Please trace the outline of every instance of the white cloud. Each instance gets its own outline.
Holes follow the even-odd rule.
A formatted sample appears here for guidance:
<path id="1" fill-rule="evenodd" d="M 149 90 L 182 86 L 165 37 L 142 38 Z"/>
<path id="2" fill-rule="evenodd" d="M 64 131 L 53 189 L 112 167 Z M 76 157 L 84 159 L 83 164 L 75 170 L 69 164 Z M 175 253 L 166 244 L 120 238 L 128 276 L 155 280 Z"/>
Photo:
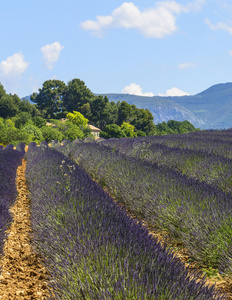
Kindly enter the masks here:
<path id="1" fill-rule="evenodd" d="M 151 92 L 145 93 L 143 93 L 141 86 L 135 83 L 131 83 L 131 84 L 127 86 L 122 89 L 121 93 L 137 95 L 142 96 L 147 96 L 151 97 L 155 95 Z"/>
<path id="2" fill-rule="evenodd" d="M 165 94 L 158 93 L 160 94 L 157 95 L 162 96 L 178 96 L 191 95 L 175 87 L 172 88 L 167 90 Z"/>
<path id="3" fill-rule="evenodd" d="M 229 55 L 232 56 L 232 50 L 229 50 Z"/>
<path id="4" fill-rule="evenodd" d="M 29 65 L 29 62 L 26 62 L 24 57 L 21 51 L 18 53 L 16 53 L 9 57 L 4 61 L 3 60 L 0 64 L 0 76 L 1 78 L 12 79 L 12 80 L 16 78 L 21 76 L 26 70 Z"/>
<path id="5" fill-rule="evenodd" d="M 177 30 L 176 21 L 175 15 L 179 14 L 182 12 L 187 12 L 187 8 L 183 6 L 174 1 L 165 1 L 161 2 L 157 2 L 155 8 L 150 8 L 142 11 L 132 2 L 125 2 L 119 7 L 114 10 L 110 16 L 97 16 L 95 21 L 89 20 L 81 23 L 81 27 L 86 30 L 90 30 L 94 35 L 101 36 L 103 30 L 109 28 L 114 28 L 137 29 L 144 36 L 147 38 L 162 38 L 173 33 Z"/>
<path id="6" fill-rule="evenodd" d="M 206 19 L 205 22 L 209 27 L 210 29 L 215 31 L 216 30 L 221 30 L 228 31 L 231 35 L 232 33 L 232 26 L 231 28 L 228 24 L 221 22 L 216 23 L 218 24 L 212 24 L 209 19 Z"/>
<path id="7" fill-rule="evenodd" d="M 81 23 L 82 28 L 88 30 L 96 31 L 100 31 L 103 28 L 109 26 L 113 23 L 113 17 L 111 16 L 97 16 L 97 21 L 95 21 L 89 20 Z"/>
<path id="8" fill-rule="evenodd" d="M 58 42 L 54 42 L 53 44 L 48 44 L 42 47 L 41 50 L 43 54 L 43 59 L 45 63 L 47 68 L 51 70 L 54 66 L 56 62 L 59 58 L 61 50 L 65 47 L 64 46 L 60 46 L 62 45 Z"/>
<path id="9" fill-rule="evenodd" d="M 188 13 L 194 11 L 199 11 L 202 7 L 206 0 L 196 0 L 193 2 L 187 4 L 186 6 L 178 4 L 176 1 L 173 0 L 169 1 L 160 1 L 156 3 L 155 7 L 149 8 L 142 11 L 132 2 L 125 2 L 119 7 L 114 10 L 111 15 L 105 16 L 97 16 L 96 21 L 90 20 L 81 23 L 81 27 L 85 30 L 89 30 L 92 31 L 92 34 L 98 37 L 102 37 L 103 30 L 110 28 L 114 28 L 137 29 L 144 37 L 149 38 L 163 38 L 168 35 L 173 34 L 177 30 L 176 21 L 176 15 L 183 13 Z"/>
<path id="10" fill-rule="evenodd" d="M 189 62 L 185 63 L 180 63 L 178 66 L 178 68 L 183 69 L 194 67 L 196 64 L 192 62 Z"/>

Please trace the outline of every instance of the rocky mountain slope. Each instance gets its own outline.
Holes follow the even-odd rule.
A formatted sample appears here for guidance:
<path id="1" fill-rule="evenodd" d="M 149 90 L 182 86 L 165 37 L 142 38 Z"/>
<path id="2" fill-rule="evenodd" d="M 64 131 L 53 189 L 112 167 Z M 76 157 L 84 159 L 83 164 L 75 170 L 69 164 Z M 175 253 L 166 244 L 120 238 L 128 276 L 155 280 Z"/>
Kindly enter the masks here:
<path id="1" fill-rule="evenodd" d="M 232 128 L 232 83 L 224 83 L 215 85 L 198 94 L 192 96 L 170 97 L 163 97 L 157 96 L 151 97 L 147 97 L 125 94 L 106 94 L 110 101 L 125 101 L 130 104 L 134 104 L 140 108 L 148 108 L 152 113 L 154 117 L 154 124 L 172 119 L 180 121 L 187 120 L 196 126 L 202 129 L 221 129 Z"/>

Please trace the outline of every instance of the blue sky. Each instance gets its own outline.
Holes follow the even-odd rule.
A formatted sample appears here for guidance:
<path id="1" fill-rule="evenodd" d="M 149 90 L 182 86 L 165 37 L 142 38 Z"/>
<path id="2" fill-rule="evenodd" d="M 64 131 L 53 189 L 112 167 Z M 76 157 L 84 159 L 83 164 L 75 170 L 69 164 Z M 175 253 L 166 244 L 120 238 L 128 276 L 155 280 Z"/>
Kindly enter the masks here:
<path id="1" fill-rule="evenodd" d="M 44 81 L 50 79 L 59 79 L 66 83 L 75 78 L 83 80 L 93 93 L 131 93 L 143 95 L 169 95 L 196 94 L 200 92 L 214 84 L 232 81 L 232 2 L 225 0 L 184 0 L 168 1 L 136 0 L 132 2 L 95 0 L 68 0 L 64 1 L 54 0 L 13 0 L 1 2 L 0 17 L 0 80 L 8 93 L 15 93 L 22 97 L 37 91 L 41 88 Z"/>

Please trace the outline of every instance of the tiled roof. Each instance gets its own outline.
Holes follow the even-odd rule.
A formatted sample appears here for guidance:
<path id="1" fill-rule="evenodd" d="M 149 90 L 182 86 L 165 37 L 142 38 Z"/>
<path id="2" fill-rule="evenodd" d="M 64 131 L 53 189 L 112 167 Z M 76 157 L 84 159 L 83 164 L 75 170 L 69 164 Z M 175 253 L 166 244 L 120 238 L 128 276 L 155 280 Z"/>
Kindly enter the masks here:
<path id="1" fill-rule="evenodd" d="M 100 129 L 92 125 L 88 125 L 91 130 L 100 131 Z"/>

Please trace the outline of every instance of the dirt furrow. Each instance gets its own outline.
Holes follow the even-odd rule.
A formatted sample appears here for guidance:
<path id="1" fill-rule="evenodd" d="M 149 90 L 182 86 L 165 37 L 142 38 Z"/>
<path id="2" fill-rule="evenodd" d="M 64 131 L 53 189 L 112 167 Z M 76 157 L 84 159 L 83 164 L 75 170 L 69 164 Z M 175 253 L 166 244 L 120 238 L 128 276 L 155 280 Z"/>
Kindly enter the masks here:
<path id="1" fill-rule="evenodd" d="M 31 240 L 30 235 L 31 231 L 30 214 L 30 201 L 28 197 L 28 193 L 25 176 L 26 162 L 24 159 L 22 165 L 18 168 L 16 181 L 17 183 L 18 197 L 13 207 L 11 207 L 10 211 L 13 217 L 13 222 L 7 231 L 8 236 L 4 246 L 4 254 L 1 261 L 1 266 L 2 268 L 0 278 L 0 299 L 26 299 L 45 299 L 48 294 L 47 286 L 48 272 L 42 264 L 42 258 L 33 251 L 31 245 Z"/>

